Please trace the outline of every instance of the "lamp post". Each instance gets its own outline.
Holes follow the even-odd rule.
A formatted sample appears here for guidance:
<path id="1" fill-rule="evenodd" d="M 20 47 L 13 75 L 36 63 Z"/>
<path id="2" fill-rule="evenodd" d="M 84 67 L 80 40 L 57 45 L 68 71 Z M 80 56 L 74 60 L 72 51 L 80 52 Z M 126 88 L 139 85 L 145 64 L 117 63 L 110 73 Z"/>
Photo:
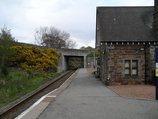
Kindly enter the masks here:
<path id="1" fill-rule="evenodd" d="M 95 48 L 94 50 L 94 70 L 95 68 Z"/>

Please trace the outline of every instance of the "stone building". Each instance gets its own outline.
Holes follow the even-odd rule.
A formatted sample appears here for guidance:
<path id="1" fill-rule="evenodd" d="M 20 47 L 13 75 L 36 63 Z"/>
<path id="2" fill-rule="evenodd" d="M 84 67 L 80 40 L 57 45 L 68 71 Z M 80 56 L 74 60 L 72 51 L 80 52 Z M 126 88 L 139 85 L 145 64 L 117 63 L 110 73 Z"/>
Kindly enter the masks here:
<path id="1" fill-rule="evenodd" d="M 112 82 L 110 83 L 127 84 L 133 84 L 150 83 L 154 83 L 155 78 L 154 74 L 155 70 L 155 47 L 157 47 L 158 41 L 154 33 L 153 26 L 153 19 L 154 7 L 97 7 L 96 18 L 96 47 L 100 49 L 100 73 L 99 71 L 100 78 L 103 83 Z"/>
<path id="2" fill-rule="evenodd" d="M 155 0 L 155 4 L 154 15 L 154 25 L 155 33 L 157 36 L 158 39 L 158 0 Z"/>

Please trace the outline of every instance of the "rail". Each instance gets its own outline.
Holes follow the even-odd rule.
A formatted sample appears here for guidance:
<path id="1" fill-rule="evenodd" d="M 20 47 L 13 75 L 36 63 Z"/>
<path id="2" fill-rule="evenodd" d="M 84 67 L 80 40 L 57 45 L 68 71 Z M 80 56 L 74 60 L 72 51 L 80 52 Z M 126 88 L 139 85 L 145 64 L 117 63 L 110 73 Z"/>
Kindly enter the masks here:
<path id="1" fill-rule="evenodd" d="M 31 104 L 35 102 L 32 102 L 30 105 L 26 104 L 30 101 L 34 100 L 35 98 L 39 98 L 38 99 L 45 94 L 52 90 L 53 90 L 52 87 L 50 90 L 49 88 L 53 85 L 58 82 L 60 82 L 60 84 L 59 84 L 55 86 L 54 87 L 54 88 L 55 89 L 59 87 L 61 83 L 62 86 L 62 83 L 70 77 L 76 70 L 77 69 L 71 70 L 67 72 L 61 76 L 45 84 L 31 92 L 23 99 L 20 100 L 20 101 L 13 105 L 3 110 L 3 112 L 0 112 L 0 119 L 11 118 L 9 119 L 15 118 L 18 114 L 22 112 L 26 109 L 31 105 L 33 105 Z M 19 109 L 23 107 L 24 107 L 26 108 L 24 109 Z M 46 93 L 43 94 L 39 94 L 43 92 L 44 92 Z M 23 106 L 23 105 L 27 105 L 28 106 Z M 46 90 L 47 88 L 47 92 Z"/>

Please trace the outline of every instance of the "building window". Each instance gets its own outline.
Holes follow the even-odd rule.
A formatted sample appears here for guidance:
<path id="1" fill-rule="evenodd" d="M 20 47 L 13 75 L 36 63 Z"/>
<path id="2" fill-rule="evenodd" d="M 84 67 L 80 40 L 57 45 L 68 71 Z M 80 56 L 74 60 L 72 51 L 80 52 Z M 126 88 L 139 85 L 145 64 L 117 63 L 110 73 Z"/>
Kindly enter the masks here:
<path id="1" fill-rule="evenodd" d="M 132 74 L 133 76 L 137 76 L 138 74 L 138 61 L 137 60 L 133 60 L 132 63 Z"/>
<path id="2" fill-rule="evenodd" d="M 125 60 L 125 76 L 138 76 L 138 60 Z"/>
<path id="3" fill-rule="evenodd" d="M 130 60 L 125 60 L 125 76 L 130 76 Z"/>

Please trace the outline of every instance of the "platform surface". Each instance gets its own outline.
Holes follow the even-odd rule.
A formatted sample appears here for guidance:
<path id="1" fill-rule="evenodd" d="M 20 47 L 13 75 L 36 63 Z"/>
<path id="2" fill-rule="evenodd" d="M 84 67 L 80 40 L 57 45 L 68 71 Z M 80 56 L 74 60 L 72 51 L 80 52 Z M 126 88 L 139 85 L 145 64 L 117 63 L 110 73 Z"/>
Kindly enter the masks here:
<path id="1" fill-rule="evenodd" d="M 48 105 L 42 112 L 38 117 L 38 119 L 157 119 L 158 117 L 158 101 L 146 100 L 129 99 L 120 97 L 120 96 L 105 86 L 98 78 L 94 78 L 92 74 L 86 72 L 88 71 L 84 68 L 79 70 L 77 74 L 68 87 L 49 103 Z M 47 105 L 46 101 L 43 105 Z"/>

